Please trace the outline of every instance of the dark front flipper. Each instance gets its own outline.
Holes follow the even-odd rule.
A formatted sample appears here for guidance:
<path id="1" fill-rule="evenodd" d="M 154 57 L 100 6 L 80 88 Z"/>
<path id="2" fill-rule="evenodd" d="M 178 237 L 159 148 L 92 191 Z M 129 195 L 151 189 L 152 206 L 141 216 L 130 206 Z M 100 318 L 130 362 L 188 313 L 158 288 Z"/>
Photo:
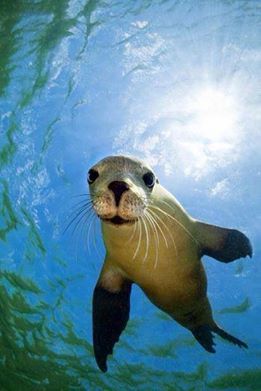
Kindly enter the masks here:
<path id="1" fill-rule="evenodd" d="M 107 372 L 107 356 L 113 352 L 113 347 L 118 340 L 122 332 L 125 328 L 129 318 L 131 283 L 124 283 L 120 291 L 115 293 L 104 288 L 98 283 L 94 290 L 93 301 L 93 340 L 94 352 L 97 364 L 103 372 Z"/>
<path id="2" fill-rule="evenodd" d="M 201 246 L 201 254 L 210 256 L 222 262 L 227 263 L 231 262 L 239 258 L 248 256 L 252 257 L 252 247 L 249 239 L 241 232 L 237 230 L 233 229 L 228 229 L 215 226 L 199 222 L 197 222 L 197 238 Z"/>

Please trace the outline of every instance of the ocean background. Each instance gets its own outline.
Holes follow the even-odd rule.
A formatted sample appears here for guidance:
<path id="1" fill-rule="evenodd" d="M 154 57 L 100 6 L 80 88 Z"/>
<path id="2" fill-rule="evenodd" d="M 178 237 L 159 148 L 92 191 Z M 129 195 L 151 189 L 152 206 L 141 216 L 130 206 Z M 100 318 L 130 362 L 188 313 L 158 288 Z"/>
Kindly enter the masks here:
<path id="1" fill-rule="evenodd" d="M 0 391 L 25 390 L 178 390 L 261 390 L 260 312 L 261 140 L 260 80 L 261 72 L 261 4 L 260 0 L 56 0 L 0 0 Z M 132 291 L 131 320 L 108 361 L 109 370 L 105 375 L 97 369 L 92 351 L 91 308 L 92 294 L 104 257 L 99 221 L 76 213 L 88 190 L 86 179 L 88 168 L 106 155 L 127 153 L 142 158 L 152 165 L 164 187 L 171 191 L 193 217 L 215 224 L 240 229 L 251 238 L 255 256 L 226 265 L 205 256 L 204 263 L 208 277 L 208 291 L 216 320 L 229 332 L 247 342 L 250 348 L 245 351 L 216 337 L 217 353 L 212 355 L 204 351 L 188 332 L 151 304 L 137 286 Z M 65 227 L 75 218 L 72 224 L 64 233 Z"/>

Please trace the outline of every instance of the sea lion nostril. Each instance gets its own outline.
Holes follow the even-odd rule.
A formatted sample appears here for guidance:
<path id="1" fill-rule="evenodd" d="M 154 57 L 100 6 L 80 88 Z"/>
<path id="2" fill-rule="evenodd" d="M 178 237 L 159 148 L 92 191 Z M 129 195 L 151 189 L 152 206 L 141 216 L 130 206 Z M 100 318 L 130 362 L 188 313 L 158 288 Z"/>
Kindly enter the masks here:
<path id="1" fill-rule="evenodd" d="M 118 207 L 120 200 L 120 199 L 122 195 L 125 191 L 129 190 L 129 187 L 127 183 L 123 181 L 112 181 L 108 186 L 109 189 L 112 190 L 115 196 L 116 207 L 117 205 Z"/>

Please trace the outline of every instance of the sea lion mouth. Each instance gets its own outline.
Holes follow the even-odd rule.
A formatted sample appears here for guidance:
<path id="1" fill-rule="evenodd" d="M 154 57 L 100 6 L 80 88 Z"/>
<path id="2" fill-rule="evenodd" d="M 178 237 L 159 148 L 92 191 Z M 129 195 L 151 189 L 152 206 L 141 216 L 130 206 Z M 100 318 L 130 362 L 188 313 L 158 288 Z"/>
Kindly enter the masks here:
<path id="1" fill-rule="evenodd" d="M 130 220 L 123 219 L 123 218 L 117 215 L 112 218 L 102 218 L 103 221 L 112 223 L 112 224 L 116 225 L 120 225 L 133 223 L 137 220 L 136 219 Z"/>

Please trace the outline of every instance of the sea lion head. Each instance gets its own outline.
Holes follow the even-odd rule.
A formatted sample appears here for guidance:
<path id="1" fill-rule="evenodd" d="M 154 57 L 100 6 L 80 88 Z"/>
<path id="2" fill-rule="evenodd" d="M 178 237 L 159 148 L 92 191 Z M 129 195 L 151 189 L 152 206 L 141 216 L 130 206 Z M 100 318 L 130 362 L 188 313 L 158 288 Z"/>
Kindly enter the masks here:
<path id="1" fill-rule="evenodd" d="M 103 159 L 93 166 L 88 172 L 88 180 L 93 207 L 97 215 L 106 223 L 117 225 L 131 223 L 135 222 L 138 218 L 143 216 L 146 208 L 149 203 L 150 197 L 158 181 L 154 172 L 147 164 L 135 158 L 123 156 L 110 156 Z"/>

